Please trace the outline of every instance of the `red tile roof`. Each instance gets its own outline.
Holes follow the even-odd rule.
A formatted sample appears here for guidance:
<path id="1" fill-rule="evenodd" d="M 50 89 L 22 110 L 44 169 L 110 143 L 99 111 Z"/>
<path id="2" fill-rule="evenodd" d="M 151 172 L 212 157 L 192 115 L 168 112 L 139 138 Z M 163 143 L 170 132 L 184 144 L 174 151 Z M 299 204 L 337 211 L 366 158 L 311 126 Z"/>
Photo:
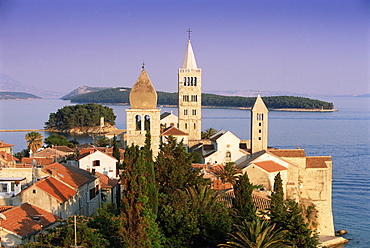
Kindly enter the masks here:
<path id="1" fill-rule="evenodd" d="M 307 157 L 306 160 L 306 168 L 327 168 L 327 166 L 325 162 L 331 161 L 331 157 L 327 156 L 322 156 L 318 157 Z"/>
<path id="2" fill-rule="evenodd" d="M 269 160 L 269 161 L 256 162 L 252 163 L 255 164 L 257 166 L 270 173 L 280 171 L 287 170 L 287 168 L 273 161 Z"/>
<path id="3" fill-rule="evenodd" d="M 61 151 L 68 153 L 73 153 L 76 151 L 71 148 L 67 146 L 53 146 L 53 148 L 58 150 Z"/>
<path id="4" fill-rule="evenodd" d="M 162 131 L 161 136 L 167 136 L 171 135 L 176 136 L 188 136 L 189 134 L 185 132 L 184 132 L 177 128 L 172 126 L 169 127 L 163 130 L 163 133 Z"/>
<path id="5" fill-rule="evenodd" d="M 118 180 L 109 178 L 109 177 L 99 172 L 95 172 L 97 173 L 95 174 L 98 179 L 100 183 L 100 187 L 103 188 L 111 188 L 115 187 L 118 183 Z"/>
<path id="6" fill-rule="evenodd" d="M 14 207 L 15 206 L 12 206 L 0 205 L 0 212 L 3 212 L 10 209 Z"/>
<path id="7" fill-rule="evenodd" d="M 303 149 L 281 149 L 283 150 L 277 149 L 270 149 L 267 151 L 277 156 L 282 157 L 306 157 L 306 155 Z"/>
<path id="8" fill-rule="evenodd" d="M 74 195 L 76 194 L 76 191 L 52 177 L 47 177 L 35 183 L 34 186 L 35 186 L 41 189 L 50 195 L 62 202 L 66 201 Z M 34 187 L 32 186 L 27 189 Z"/>
<path id="9" fill-rule="evenodd" d="M 23 157 L 21 161 L 21 163 L 26 164 L 33 164 L 34 162 L 34 160 L 37 165 L 48 165 L 54 163 L 53 158 L 39 157 L 41 158 L 31 158 Z"/>
<path id="10" fill-rule="evenodd" d="M 56 163 L 43 167 L 42 170 L 43 171 L 50 174 L 51 175 L 53 174 L 60 180 L 76 189 L 88 182 L 96 179 L 90 173 L 86 171 L 70 165 L 64 164 Z"/>
<path id="11" fill-rule="evenodd" d="M 52 224 L 56 222 L 59 218 L 59 217 L 42 209 L 27 203 L 23 203 L 23 204 L 3 212 L 6 218 L 7 219 L 2 221 L 2 227 L 7 230 L 15 233 L 23 237 L 26 237 L 40 230 L 42 225 L 43 228 L 47 227 Z"/>
<path id="12" fill-rule="evenodd" d="M 0 142 L 0 148 L 6 148 L 14 146 L 15 145 L 4 143 L 5 142 Z"/>
<path id="13" fill-rule="evenodd" d="M 79 160 L 87 156 L 96 152 L 100 152 L 116 160 L 116 158 L 112 156 L 112 152 L 107 152 L 108 149 L 111 149 L 109 148 L 105 150 L 105 151 L 101 149 L 91 148 L 87 149 L 82 149 L 80 155 L 75 159 L 78 160 Z M 113 151 L 113 147 L 111 150 Z"/>
<path id="14" fill-rule="evenodd" d="M 13 156 L 11 156 L 13 155 L 4 151 L 0 151 L 0 159 L 2 159 L 9 162 L 10 161 L 19 161 L 19 159 Z"/>
<path id="15" fill-rule="evenodd" d="M 258 192 L 253 191 L 252 194 L 252 200 L 257 210 L 262 210 L 270 208 L 270 206 L 271 200 L 267 197 L 263 196 Z M 229 190 L 225 190 L 225 195 L 221 197 L 221 201 L 223 201 L 226 203 L 226 207 L 231 208 L 232 204 L 232 201 L 235 197 L 234 193 L 234 189 L 227 189 Z"/>

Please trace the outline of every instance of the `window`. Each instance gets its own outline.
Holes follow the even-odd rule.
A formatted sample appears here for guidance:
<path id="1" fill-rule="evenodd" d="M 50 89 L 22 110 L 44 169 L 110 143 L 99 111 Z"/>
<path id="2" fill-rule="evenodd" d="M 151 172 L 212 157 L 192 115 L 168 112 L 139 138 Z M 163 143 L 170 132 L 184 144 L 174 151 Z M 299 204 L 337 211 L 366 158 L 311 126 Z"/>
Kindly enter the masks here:
<path id="1" fill-rule="evenodd" d="M 6 183 L 2 183 L 1 186 L 0 190 L 2 191 L 0 192 L 8 192 L 8 184 Z"/>
<path id="2" fill-rule="evenodd" d="M 197 102 L 197 95 L 192 95 L 191 98 L 192 103 L 193 102 Z"/>
<path id="3" fill-rule="evenodd" d="M 196 129 L 196 124 L 194 122 L 194 129 Z"/>
<path id="4" fill-rule="evenodd" d="M 150 131 L 150 116 L 149 115 L 145 115 L 144 128 L 146 131 Z"/>
<path id="5" fill-rule="evenodd" d="M 187 129 L 187 123 L 185 123 L 185 129 Z"/>
<path id="6" fill-rule="evenodd" d="M 94 197 L 95 199 L 96 194 L 95 196 L 95 188 L 93 188 L 89 190 L 89 197 L 90 195 L 89 199 L 92 200 Z"/>
<path id="7" fill-rule="evenodd" d="M 141 116 L 140 115 L 136 115 L 135 117 L 136 125 L 136 130 L 139 131 L 141 130 Z"/>
<path id="8" fill-rule="evenodd" d="M 259 122 L 259 126 L 262 126 L 262 124 L 263 123 Z"/>
<path id="9" fill-rule="evenodd" d="M 190 86 L 190 77 L 187 77 L 187 86 Z"/>
<path id="10" fill-rule="evenodd" d="M 189 95 L 183 95 L 183 101 L 185 102 L 189 102 Z"/>
<path id="11" fill-rule="evenodd" d="M 263 130 L 259 129 L 259 133 L 262 133 L 262 131 Z"/>
<path id="12" fill-rule="evenodd" d="M 259 137 L 258 140 L 261 140 L 263 138 Z"/>
<path id="13" fill-rule="evenodd" d="M 198 78 L 194 77 L 194 86 L 197 86 L 197 79 Z"/>
<path id="14" fill-rule="evenodd" d="M 184 115 L 188 115 L 188 110 L 186 109 L 184 109 Z"/>
<path id="15" fill-rule="evenodd" d="M 100 166 L 100 160 L 94 160 L 93 162 L 93 166 Z"/>
<path id="16" fill-rule="evenodd" d="M 196 109 L 193 109 L 192 111 L 192 115 L 196 115 Z"/>

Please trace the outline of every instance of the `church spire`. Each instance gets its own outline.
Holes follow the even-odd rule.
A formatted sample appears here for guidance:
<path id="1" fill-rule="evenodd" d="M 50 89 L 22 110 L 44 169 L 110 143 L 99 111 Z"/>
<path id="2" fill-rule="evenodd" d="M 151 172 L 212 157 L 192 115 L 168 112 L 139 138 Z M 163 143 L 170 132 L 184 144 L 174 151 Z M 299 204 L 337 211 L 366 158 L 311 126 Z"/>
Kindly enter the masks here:
<path id="1" fill-rule="evenodd" d="M 268 138 L 268 110 L 263 100 L 259 94 L 258 95 L 254 105 L 251 110 L 251 152 L 254 153 L 264 150 L 267 150 Z"/>
<path id="2" fill-rule="evenodd" d="M 197 66 L 194 54 L 190 40 L 190 33 L 189 34 L 189 38 L 187 47 L 184 60 L 182 67 L 182 69 L 197 69 Z M 191 31 L 187 31 L 189 32 Z"/>

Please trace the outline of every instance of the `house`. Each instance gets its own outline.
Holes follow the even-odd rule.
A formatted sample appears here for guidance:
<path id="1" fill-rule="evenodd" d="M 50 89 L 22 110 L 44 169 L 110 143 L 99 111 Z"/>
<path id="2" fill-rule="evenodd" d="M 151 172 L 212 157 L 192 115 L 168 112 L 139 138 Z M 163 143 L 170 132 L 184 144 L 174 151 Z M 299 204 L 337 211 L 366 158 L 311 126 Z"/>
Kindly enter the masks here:
<path id="1" fill-rule="evenodd" d="M 0 198 L 9 198 L 18 195 L 21 191 L 26 185 L 26 178 L 24 177 L 0 177 Z"/>
<path id="2" fill-rule="evenodd" d="M 250 153 L 245 150 L 240 148 L 240 139 L 233 134 L 232 132 L 228 131 L 221 130 L 209 138 L 212 144 L 203 145 L 202 152 L 204 160 L 204 163 L 209 164 L 225 164 L 229 162 L 234 162 L 235 164 L 239 164 L 245 160 Z"/>
<path id="3" fill-rule="evenodd" d="M 170 127 L 177 127 L 178 129 L 178 117 L 172 113 L 172 110 L 170 114 L 170 112 L 165 112 L 160 115 L 160 124 L 163 129 Z"/>
<path id="4" fill-rule="evenodd" d="M 12 147 L 15 145 L 4 143 L 6 142 L 0 141 L 0 151 L 6 151 L 4 152 L 9 153 L 11 154 L 12 152 Z"/>
<path id="5" fill-rule="evenodd" d="M 15 167 L 17 162 L 19 161 L 19 159 L 15 157 L 10 153 L 5 151 L 6 150 L 0 150 L 0 167 Z"/>
<path id="6" fill-rule="evenodd" d="M 52 146 L 52 148 L 66 153 L 69 155 L 73 155 L 75 152 L 75 150 L 67 146 Z"/>
<path id="7" fill-rule="evenodd" d="M 49 176 L 36 182 L 32 185 L 24 190 L 22 192 L 18 200 L 18 203 L 27 202 L 39 207 L 64 219 L 79 212 L 80 206 L 79 207 L 80 200 L 77 194 L 77 191 L 68 185 L 67 185 L 53 177 Z"/>
<path id="8" fill-rule="evenodd" d="M 25 244 L 29 242 L 36 241 L 35 236 L 44 230 L 56 226 L 59 217 L 40 208 L 32 205 L 28 203 L 24 203 L 20 205 L 15 207 L 3 206 L 0 209 L 1 213 L 0 217 L 1 227 L 1 247 L 16 247 L 14 246 Z"/>
<path id="9" fill-rule="evenodd" d="M 54 162 L 62 161 L 67 159 L 69 154 L 70 153 L 66 152 L 56 149 L 52 148 L 48 148 L 44 149 L 35 153 L 32 157 L 35 158 L 53 158 Z"/>
<path id="10" fill-rule="evenodd" d="M 95 175 L 99 181 L 100 186 L 101 190 L 101 198 L 103 203 L 111 203 L 116 207 L 118 207 L 120 203 L 121 195 L 121 189 L 120 184 L 119 184 L 117 179 L 113 179 L 101 173 L 97 172 L 96 173 Z"/>
<path id="11" fill-rule="evenodd" d="M 181 141 L 186 147 L 188 143 L 188 138 L 189 134 L 180 130 L 177 128 L 173 126 L 169 126 L 163 130 L 160 136 L 161 142 L 163 143 L 167 143 L 167 140 L 169 136 L 173 136 L 179 144 Z"/>
<path id="12" fill-rule="evenodd" d="M 76 162 L 70 161 L 67 162 L 70 164 L 77 165 L 78 168 L 91 172 L 94 174 L 95 172 L 99 172 L 109 177 L 110 178 L 116 178 L 118 175 L 117 164 L 118 160 L 112 156 L 105 153 L 101 151 L 97 150 L 91 151 L 91 150 L 82 154 L 77 157 Z"/>
<path id="13" fill-rule="evenodd" d="M 67 164 L 61 164 L 56 162 L 50 165 L 43 167 L 42 171 L 46 173 L 60 182 L 64 184 L 76 192 L 73 201 L 74 205 L 65 205 L 65 210 L 63 210 L 66 214 L 66 218 L 70 215 L 80 215 L 89 216 L 96 212 L 96 211 L 100 206 L 101 202 L 100 189 L 99 182 L 94 175 L 87 171 Z M 38 206 L 45 209 L 49 203 L 43 202 L 43 206 Z M 31 195 L 29 199 L 31 200 Z"/>

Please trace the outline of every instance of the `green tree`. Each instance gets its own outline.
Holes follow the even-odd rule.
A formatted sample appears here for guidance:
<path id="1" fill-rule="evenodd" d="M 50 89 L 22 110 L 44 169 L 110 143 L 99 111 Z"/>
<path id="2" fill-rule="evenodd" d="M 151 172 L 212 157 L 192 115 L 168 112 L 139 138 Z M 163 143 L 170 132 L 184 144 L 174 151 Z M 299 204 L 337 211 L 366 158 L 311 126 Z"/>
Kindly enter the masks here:
<path id="1" fill-rule="evenodd" d="M 281 176 L 279 172 L 275 177 L 274 180 L 274 184 L 273 191 L 271 194 L 270 213 L 270 217 L 273 223 L 274 223 L 279 227 L 284 227 L 286 219 L 286 209 L 284 201 L 284 197 L 283 186 Z"/>
<path id="2" fill-rule="evenodd" d="M 148 175 L 148 165 L 146 160 L 147 156 L 146 151 L 140 150 L 138 146 L 131 146 L 126 149 L 124 156 L 124 171 L 121 175 L 121 181 L 123 188 L 122 196 L 121 213 L 120 217 L 122 221 L 122 225 L 120 231 L 120 235 L 124 238 L 125 246 L 130 248 L 139 247 L 160 247 L 163 240 L 155 220 L 156 216 L 152 210 L 151 200 L 153 200 L 149 194 L 149 193 L 150 175 Z"/>
<path id="3" fill-rule="evenodd" d="M 240 223 L 243 221 L 252 222 L 252 221 L 257 219 L 256 212 L 256 208 L 253 201 L 252 196 L 253 187 L 249 180 L 248 174 L 246 173 L 239 177 L 239 178 L 234 185 L 234 193 L 235 197 L 233 200 L 233 207 L 236 211 L 238 216 L 237 215 L 236 223 Z"/>
<path id="4" fill-rule="evenodd" d="M 293 247 L 285 240 L 284 236 L 287 231 L 283 231 L 275 228 L 275 224 L 270 225 L 268 221 L 257 218 L 252 222 L 243 221 L 242 225 L 236 226 L 237 230 L 235 234 L 229 234 L 231 238 L 226 244 L 222 244 L 218 245 L 219 247 L 230 248 L 280 248 Z"/>
<path id="5" fill-rule="evenodd" d="M 218 132 L 219 131 L 213 128 L 209 128 L 207 129 L 206 130 L 201 132 L 201 139 L 208 139 L 212 136 Z"/>
<path id="6" fill-rule="evenodd" d="M 230 183 L 233 185 L 234 185 L 238 178 L 241 174 L 241 170 L 236 166 L 234 162 L 228 162 L 223 166 L 219 167 L 219 168 L 216 172 L 215 170 L 216 176 L 217 176 L 221 179 L 223 183 L 229 182 Z"/>
<path id="7" fill-rule="evenodd" d="M 94 145 L 98 146 L 99 147 L 105 147 L 110 146 L 111 142 L 109 138 L 105 136 L 96 136 L 94 139 Z"/>
<path id="8" fill-rule="evenodd" d="M 70 142 L 68 140 L 65 136 L 56 134 L 57 133 L 54 133 L 52 134 L 46 138 L 45 138 L 44 142 L 49 146 L 47 147 L 58 146 L 68 146 Z"/>
<path id="9" fill-rule="evenodd" d="M 160 151 L 157 156 L 154 168 L 155 168 L 155 174 L 156 180 L 158 187 L 160 193 L 165 193 L 172 192 L 179 189 L 184 191 L 187 186 L 195 185 L 200 182 L 205 181 L 199 173 L 200 170 L 196 170 L 192 168 L 192 159 L 190 154 L 186 152 L 186 149 L 182 142 L 178 143 L 173 136 L 169 136 L 166 143 L 162 143 L 161 146 Z"/>
<path id="10" fill-rule="evenodd" d="M 25 140 L 27 141 L 28 147 L 33 154 L 40 148 L 42 147 L 43 143 L 43 136 L 38 132 L 33 131 L 28 133 L 25 136 Z"/>
<path id="11" fill-rule="evenodd" d="M 37 237 L 37 242 L 32 242 L 25 245 L 25 247 L 66 247 L 73 247 L 75 244 L 75 230 L 74 226 L 75 226 L 74 216 L 72 216 L 60 221 L 60 225 L 53 229 L 49 229 L 47 230 Z M 76 229 L 77 245 L 81 247 L 91 247 L 95 248 L 106 247 L 111 247 L 109 242 L 98 230 L 91 227 L 89 225 L 93 218 L 91 217 L 80 216 L 76 216 Z"/>
<path id="12" fill-rule="evenodd" d="M 112 152 L 113 157 L 115 157 L 118 161 L 119 163 L 121 159 L 121 154 L 117 143 L 117 139 L 115 135 L 114 136 L 112 142 L 113 150 L 113 154 Z"/>

